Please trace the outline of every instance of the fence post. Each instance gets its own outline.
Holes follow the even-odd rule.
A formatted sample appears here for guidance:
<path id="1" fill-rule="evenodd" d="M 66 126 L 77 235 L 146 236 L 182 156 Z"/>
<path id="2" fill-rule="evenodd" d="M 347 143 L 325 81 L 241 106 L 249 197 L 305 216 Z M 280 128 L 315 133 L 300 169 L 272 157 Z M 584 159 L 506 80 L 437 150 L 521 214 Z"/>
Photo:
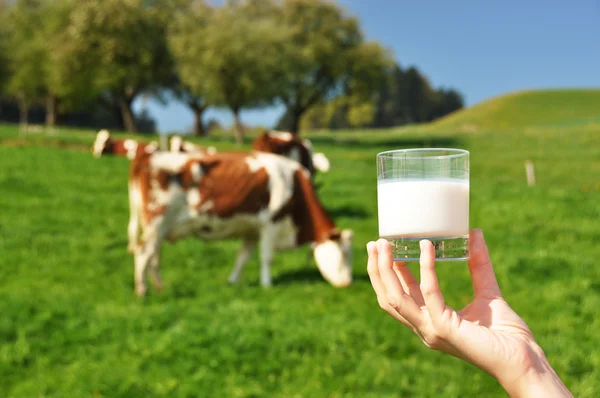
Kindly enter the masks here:
<path id="1" fill-rule="evenodd" d="M 533 161 L 528 160 L 525 162 L 526 174 L 526 175 L 528 186 L 534 186 L 536 183 L 535 170 Z"/>

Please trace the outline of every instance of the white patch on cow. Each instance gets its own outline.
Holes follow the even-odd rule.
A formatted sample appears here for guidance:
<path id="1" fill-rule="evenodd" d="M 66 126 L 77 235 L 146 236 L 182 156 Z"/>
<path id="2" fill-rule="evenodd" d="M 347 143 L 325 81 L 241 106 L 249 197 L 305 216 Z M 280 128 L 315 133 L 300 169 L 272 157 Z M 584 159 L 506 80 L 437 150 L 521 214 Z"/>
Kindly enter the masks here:
<path id="1" fill-rule="evenodd" d="M 146 153 L 152 153 L 158 150 L 159 146 L 159 145 L 156 141 L 152 141 L 147 145 L 146 145 L 144 149 Z"/>
<path id="2" fill-rule="evenodd" d="M 270 135 L 284 141 L 289 141 L 293 140 L 293 134 L 289 132 L 276 131 L 273 131 L 269 132 L 269 136 Z"/>
<path id="3" fill-rule="evenodd" d="M 318 267 L 322 275 L 328 282 L 337 287 L 344 287 L 350 285 L 352 281 L 351 254 L 351 242 L 352 238 L 351 233 L 346 232 L 346 235 L 342 234 L 342 237 L 339 242 L 331 240 L 327 240 L 321 243 L 315 243 L 313 253 Z"/>
<path id="4" fill-rule="evenodd" d="M 170 151 L 176 153 L 180 152 L 181 150 L 182 145 L 183 141 L 182 138 L 176 135 L 170 138 Z"/>
<path id="5" fill-rule="evenodd" d="M 152 191 L 151 193 L 157 206 L 156 210 L 162 206 L 170 205 L 174 194 L 173 190 L 176 184 L 169 184 L 168 188 L 165 190 L 160 187 L 160 184 L 153 182 Z"/>
<path id="6" fill-rule="evenodd" d="M 302 167 L 298 162 L 281 156 L 262 152 L 256 152 L 246 160 L 253 165 L 255 161 L 266 170 L 269 177 L 268 183 L 270 195 L 269 205 L 268 207 L 271 214 L 275 214 L 280 209 L 289 201 L 293 194 L 293 189 L 294 185 L 293 181 L 295 171 Z M 253 157 L 256 160 L 250 161 Z"/>
<path id="7" fill-rule="evenodd" d="M 188 160 L 192 159 L 189 155 L 182 153 L 158 152 L 150 158 L 150 163 L 153 170 L 163 170 L 172 173 L 176 173 L 180 172 L 182 168 Z"/>
<path id="8" fill-rule="evenodd" d="M 126 156 L 127 158 L 131 160 L 135 158 L 138 146 L 138 142 L 134 140 L 130 139 L 126 139 L 123 143 L 123 148 L 127 151 Z"/>
<path id="9" fill-rule="evenodd" d="M 199 182 L 202 176 L 202 171 L 200 165 L 197 163 L 193 163 L 190 167 L 190 172 L 192 177 L 192 181 L 195 183 Z"/>
<path id="10" fill-rule="evenodd" d="M 95 140 L 93 146 L 93 151 L 92 149 L 93 156 L 98 157 L 100 157 L 105 147 L 107 142 L 110 138 L 110 134 L 108 130 L 104 129 L 103 129 L 98 132 Z"/>
<path id="11" fill-rule="evenodd" d="M 189 142 L 183 141 L 182 142 L 182 147 L 185 152 L 189 152 L 189 153 L 202 151 L 201 150 L 201 147 L 200 147 Z"/>
<path id="12" fill-rule="evenodd" d="M 256 158 L 252 156 L 248 156 L 245 160 L 248 166 L 251 173 L 255 173 L 263 167 L 262 163 Z"/>
<path id="13" fill-rule="evenodd" d="M 315 168 L 317 170 L 321 172 L 328 172 L 330 169 L 330 163 L 328 159 L 324 154 L 325 153 L 318 152 L 320 153 L 314 153 L 312 156 L 312 161 Z"/>
<path id="14" fill-rule="evenodd" d="M 199 206 L 201 202 L 201 197 L 200 192 L 198 188 L 192 188 L 187 191 L 187 201 L 189 205 L 190 206 L 195 209 L 195 208 Z"/>
<path id="15" fill-rule="evenodd" d="M 214 201 L 210 199 L 200 206 L 199 211 L 200 212 L 206 212 L 213 209 L 214 207 Z"/>
<path id="16" fill-rule="evenodd" d="M 212 146 L 211 146 L 206 149 L 207 154 L 212 155 L 216 153 L 217 153 L 217 151 L 216 147 Z"/>

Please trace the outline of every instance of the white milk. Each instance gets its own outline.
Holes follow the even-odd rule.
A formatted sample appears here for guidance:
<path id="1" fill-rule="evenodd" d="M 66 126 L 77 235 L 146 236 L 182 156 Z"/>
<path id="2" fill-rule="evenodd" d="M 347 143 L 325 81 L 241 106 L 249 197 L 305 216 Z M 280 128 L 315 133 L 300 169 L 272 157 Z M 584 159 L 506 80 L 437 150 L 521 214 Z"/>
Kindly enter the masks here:
<path id="1" fill-rule="evenodd" d="M 469 180 L 451 179 L 443 180 L 390 180 L 378 182 L 378 195 L 379 235 L 385 238 L 414 238 L 455 237 L 467 235 L 469 231 Z"/>

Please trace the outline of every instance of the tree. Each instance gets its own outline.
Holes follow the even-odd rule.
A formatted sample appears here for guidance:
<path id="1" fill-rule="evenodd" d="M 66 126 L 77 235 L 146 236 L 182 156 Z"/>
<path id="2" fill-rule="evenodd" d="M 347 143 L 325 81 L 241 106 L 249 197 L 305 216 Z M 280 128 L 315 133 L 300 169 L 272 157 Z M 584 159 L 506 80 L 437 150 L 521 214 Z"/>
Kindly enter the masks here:
<path id="1" fill-rule="evenodd" d="M 7 26 L 9 25 L 7 16 L 8 14 L 8 5 L 5 0 L 0 0 L 0 100 L 6 88 L 6 85 L 9 79 L 9 62 L 10 62 L 8 50 L 8 31 Z"/>
<path id="2" fill-rule="evenodd" d="M 93 98 L 94 92 L 89 87 L 89 77 L 84 70 L 77 68 L 77 60 L 86 55 L 79 52 L 64 27 L 69 26 L 74 5 L 73 0 L 43 0 L 42 5 L 43 24 L 38 29 L 38 33 L 42 36 L 38 39 L 43 42 L 47 51 L 45 64 L 43 64 L 45 93 L 46 125 L 52 126 L 56 124 L 59 111 L 59 104 L 65 110 L 81 109 L 84 105 L 89 103 Z"/>
<path id="3" fill-rule="evenodd" d="M 174 10 L 172 22 L 169 31 L 169 47 L 174 59 L 178 82 L 173 90 L 176 97 L 190 108 L 194 114 L 195 120 L 193 131 L 196 136 L 203 136 L 207 134 L 202 118 L 205 111 L 208 107 L 205 97 L 207 92 L 206 87 L 206 72 L 201 63 L 203 52 L 205 47 L 202 43 L 207 27 L 208 22 L 214 10 L 203 2 L 199 0 L 183 3 Z"/>
<path id="4" fill-rule="evenodd" d="M 76 2 L 75 9 L 68 32 L 75 45 L 85 56 L 78 67 L 90 74 L 92 90 L 104 93 L 104 98 L 119 112 L 124 128 L 131 132 L 137 131 L 134 115 L 131 106 L 134 100 L 140 93 L 153 90 L 172 83 L 173 79 L 172 61 L 166 41 L 167 21 L 171 14 L 167 5 L 168 1 L 153 0 L 105 0 L 101 1 L 84 1 Z"/>
<path id="5" fill-rule="evenodd" d="M 437 90 L 437 97 L 436 104 L 434 108 L 434 118 L 440 117 L 448 114 L 460 109 L 464 107 L 464 99 L 460 93 L 453 89 L 441 88 Z"/>
<path id="6" fill-rule="evenodd" d="M 307 112 L 302 124 L 302 128 L 325 128 L 334 129 L 358 127 L 386 127 L 430 121 L 463 107 L 462 95 L 453 89 L 442 88 L 435 90 L 417 68 L 413 67 L 404 70 L 397 64 L 391 66 L 384 64 L 374 70 L 383 68 L 384 72 L 369 75 L 372 71 L 368 68 L 362 70 L 360 62 L 356 62 L 352 69 L 352 80 L 347 80 L 342 94 L 318 103 Z M 285 114 L 280 123 L 289 122 L 290 114 Z M 373 58 L 365 51 L 365 59 Z"/>
<path id="7" fill-rule="evenodd" d="M 37 31 L 38 27 L 43 26 L 42 0 L 17 0 L 10 8 L 6 19 L 8 34 L 6 46 L 10 59 L 9 67 L 10 71 L 10 78 L 7 92 L 18 99 L 20 112 L 20 123 L 25 126 L 28 122 L 28 110 L 30 103 L 43 97 L 47 91 L 44 70 L 44 65 L 48 57 L 48 52 Z"/>
<path id="8" fill-rule="evenodd" d="M 394 65 L 388 72 L 388 83 L 382 86 L 376 97 L 375 104 L 375 116 L 373 122 L 373 127 L 387 127 L 413 123 L 427 122 L 447 114 L 463 107 L 462 95 L 453 89 L 434 89 L 424 75 L 415 67 L 410 67 L 405 70 L 398 65 Z"/>
<path id="9" fill-rule="evenodd" d="M 55 125 L 60 102 L 64 109 L 78 109 L 93 99 L 94 93 L 89 84 L 90 79 L 86 69 L 78 68 L 78 60 L 85 59 L 85 54 L 80 53 L 68 33 L 74 3 L 70 0 L 19 0 L 10 8 L 7 23 L 10 34 L 9 47 L 11 58 L 12 77 L 10 84 L 10 92 L 19 99 L 21 110 L 21 122 L 26 124 L 28 109 L 32 103 L 45 103 L 46 125 Z"/>
<path id="10" fill-rule="evenodd" d="M 298 132 L 301 118 L 313 105 L 333 97 L 350 88 L 349 83 L 358 71 L 354 67 L 357 62 L 361 62 L 361 72 L 365 72 L 371 65 L 375 71 L 387 56 L 385 51 L 375 52 L 372 47 L 363 48 L 363 37 L 356 19 L 347 15 L 342 9 L 332 2 L 324 0 L 283 0 L 278 18 L 282 26 L 290 27 L 290 45 L 286 47 L 285 58 L 281 63 L 284 68 L 280 81 L 281 89 L 280 100 L 285 104 L 287 117 L 289 121 L 288 129 L 294 133 Z M 372 57 L 362 57 L 363 52 L 370 52 Z"/>
<path id="11" fill-rule="evenodd" d="M 195 97 L 202 99 L 202 104 L 214 106 L 225 106 L 233 111 L 237 143 L 244 141 L 244 128 L 240 118 L 240 112 L 243 108 L 261 106 L 272 102 L 277 94 L 273 76 L 280 67 L 277 63 L 286 44 L 286 37 L 279 24 L 274 18 L 269 18 L 272 8 L 269 2 L 244 1 L 229 2 L 216 10 L 198 5 L 189 16 L 182 16 L 170 41 L 177 64 L 177 70 L 183 83 Z"/>

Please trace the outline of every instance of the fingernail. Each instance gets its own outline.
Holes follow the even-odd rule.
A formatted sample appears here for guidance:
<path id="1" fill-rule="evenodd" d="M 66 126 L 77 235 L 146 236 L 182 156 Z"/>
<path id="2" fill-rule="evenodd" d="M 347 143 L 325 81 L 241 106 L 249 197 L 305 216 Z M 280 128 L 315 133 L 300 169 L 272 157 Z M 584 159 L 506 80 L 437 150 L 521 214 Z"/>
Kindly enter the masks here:
<path id="1" fill-rule="evenodd" d="M 421 251 L 423 251 L 427 242 L 427 240 L 422 240 L 419 242 Z"/>
<path id="2" fill-rule="evenodd" d="M 375 242 L 371 241 L 367 243 L 366 248 L 368 253 L 370 254 L 373 250 L 373 245 L 374 247 Z"/>

